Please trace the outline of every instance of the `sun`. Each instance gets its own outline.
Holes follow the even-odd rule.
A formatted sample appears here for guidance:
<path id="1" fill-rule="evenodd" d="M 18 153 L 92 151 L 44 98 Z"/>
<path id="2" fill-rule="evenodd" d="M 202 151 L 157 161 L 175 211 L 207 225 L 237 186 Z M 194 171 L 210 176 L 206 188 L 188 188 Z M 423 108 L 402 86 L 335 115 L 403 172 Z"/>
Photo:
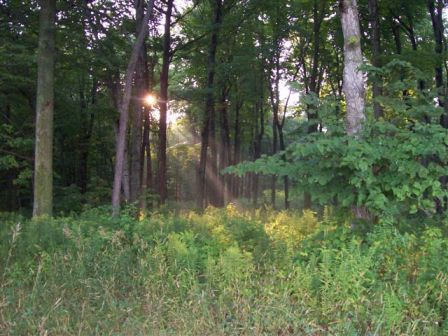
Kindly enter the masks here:
<path id="1" fill-rule="evenodd" d="M 152 94 L 147 94 L 144 99 L 145 104 L 151 107 L 152 107 L 157 104 L 158 101 L 156 96 Z"/>

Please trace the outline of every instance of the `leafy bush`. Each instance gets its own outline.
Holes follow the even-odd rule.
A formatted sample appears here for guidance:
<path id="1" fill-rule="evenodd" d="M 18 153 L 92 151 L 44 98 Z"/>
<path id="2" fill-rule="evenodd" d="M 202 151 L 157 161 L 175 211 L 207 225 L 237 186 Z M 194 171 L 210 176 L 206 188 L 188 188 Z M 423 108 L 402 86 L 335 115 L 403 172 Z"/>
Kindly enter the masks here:
<path id="1" fill-rule="evenodd" d="M 388 123 L 377 122 L 366 126 L 362 135 L 357 139 L 343 134 L 319 133 L 308 136 L 302 141 L 291 145 L 285 152 L 287 160 L 282 160 L 281 156 L 264 157 L 256 162 L 246 162 L 228 170 L 233 173 L 242 174 L 250 172 L 288 176 L 296 182 L 297 188 L 309 191 L 320 204 L 326 205 L 334 203 L 341 207 L 349 208 L 354 205 L 366 207 L 381 219 L 389 219 L 404 214 L 414 214 L 420 211 L 426 213 L 435 213 L 435 199 L 442 199 L 448 195 L 447 190 L 443 188 L 440 182 L 441 177 L 447 175 L 448 155 L 446 148 L 448 144 L 448 133 L 438 125 L 417 124 L 411 129 L 402 129 Z"/>

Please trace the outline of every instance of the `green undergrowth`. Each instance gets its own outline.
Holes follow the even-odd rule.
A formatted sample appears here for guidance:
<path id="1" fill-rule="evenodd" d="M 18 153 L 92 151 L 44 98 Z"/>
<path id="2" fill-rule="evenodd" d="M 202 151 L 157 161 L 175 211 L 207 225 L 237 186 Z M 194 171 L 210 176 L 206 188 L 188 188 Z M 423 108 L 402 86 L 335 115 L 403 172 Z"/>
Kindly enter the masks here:
<path id="1" fill-rule="evenodd" d="M 328 210 L 319 217 L 313 212 L 240 211 L 231 205 L 226 209 L 209 209 L 202 214 L 192 212 L 153 214 L 140 222 L 127 215 L 112 220 L 106 210 L 94 209 L 75 217 L 31 221 L 12 215 L 0 215 L 0 335 L 445 335 L 448 331 L 448 239 L 444 233 L 444 224 L 422 226 L 412 232 L 402 232 L 390 225 L 366 225 L 365 230 L 353 230 Z"/>

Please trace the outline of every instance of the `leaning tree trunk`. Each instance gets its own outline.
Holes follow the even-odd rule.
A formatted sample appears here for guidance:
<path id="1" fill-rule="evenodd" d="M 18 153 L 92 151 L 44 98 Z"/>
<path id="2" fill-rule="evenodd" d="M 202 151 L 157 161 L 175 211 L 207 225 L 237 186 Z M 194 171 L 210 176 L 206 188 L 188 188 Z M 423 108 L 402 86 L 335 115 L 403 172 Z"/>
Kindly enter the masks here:
<path id="1" fill-rule="evenodd" d="M 346 100 L 346 130 L 348 135 L 355 137 L 359 137 L 365 119 L 364 108 L 365 107 L 364 92 L 365 92 L 363 75 L 359 68 L 362 63 L 361 38 L 358 13 L 357 4 L 357 0 L 340 0 L 341 20 L 344 38 L 344 80 L 343 89 Z M 369 219 L 369 211 L 364 207 L 352 206 L 353 211 L 355 218 Z"/>
<path id="2" fill-rule="evenodd" d="M 124 157 L 126 140 L 127 126 L 129 115 L 129 104 L 131 99 L 132 85 L 135 70 L 139 54 L 148 30 L 148 24 L 153 11 L 154 0 L 149 0 L 146 13 L 142 23 L 142 28 L 134 45 L 129 63 L 127 68 L 124 91 L 123 97 L 120 108 L 120 120 L 117 140 L 114 175 L 114 180 L 112 196 L 112 206 L 113 210 L 112 215 L 117 216 L 120 209 L 120 189 L 122 180 L 124 164 Z"/>
<path id="3" fill-rule="evenodd" d="M 38 217 L 44 215 L 52 216 L 53 200 L 53 125 L 54 103 L 54 66 L 55 40 L 54 42 L 56 9 L 55 0 L 40 0 L 41 6 L 39 36 L 38 57 L 37 55 L 38 75 L 36 105 L 36 115 L 35 156 L 33 217 Z"/>

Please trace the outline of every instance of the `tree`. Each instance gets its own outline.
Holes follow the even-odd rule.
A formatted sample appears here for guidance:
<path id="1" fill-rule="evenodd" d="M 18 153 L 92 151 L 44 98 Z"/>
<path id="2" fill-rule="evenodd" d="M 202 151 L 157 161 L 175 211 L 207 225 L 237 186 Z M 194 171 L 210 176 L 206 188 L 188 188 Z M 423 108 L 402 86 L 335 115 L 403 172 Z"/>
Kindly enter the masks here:
<path id="1" fill-rule="evenodd" d="M 362 125 L 365 119 L 364 109 L 365 105 L 364 92 L 365 92 L 363 75 L 359 68 L 362 64 L 361 37 L 357 4 L 357 0 L 340 0 L 340 7 L 342 28 L 344 37 L 344 77 L 343 90 L 346 100 L 347 109 L 346 114 L 346 130 L 348 135 L 357 136 L 362 129 Z"/>
<path id="2" fill-rule="evenodd" d="M 365 93 L 363 74 L 359 68 L 362 64 L 361 37 L 357 4 L 357 0 L 340 0 L 341 21 L 344 38 L 344 71 L 343 90 L 346 100 L 346 131 L 348 135 L 358 137 L 362 130 L 363 124 L 366 118 L 364 112 L 365 105 L 364 94 Z M 363 207 L 353 206 L 353 211 L 356 218 L 364 218 L 368 217 L 368 213 L 367 209 Z"/>
<path id="3" fill-rule="evenodd" d="M 207 186 L 211 189 L 211 195 L 215 195 L 214 185 L 217 174 L 216 158 L 212 158 L 207 166 L 207 154 L 209 146 L 212 155 L 216 154 L 215 133 L 215 102 L 214 87 L 216 68 L 216 56 L 218 45 L 219 30 L 222 22 L 222 10 L 223 4 L 222 0 L 212 0 L 211 2 L 213 9 L 213 21 L 212 19 L 213 30 L 210 39 L 208 52 L 207 75 L 207 90 L 205 108 L 205 113 L 203 125 L 201 133 L 201 148 L 198 175 L 199 193 L 197 202 L 199 207 L 203 207 L 205 203 L 206 190 Z M 207 179 L 209 182 L 207 185 Z"/>
<path id="4" fill-rule="evenodd" d="M 173 0 L 167 0 L 167 3 L 165 13 L 165 21 L 163 43 L 162 70 L 160 76 L 160 97 L 159 106 L 160 110 L 159 131 L 158 156 L 157 159 L 158 163 L 157 172 L 157 188 L 159 196 L 159 200 L 161 204 L 165 203 L 167 196 L 167 129 L 168 94 L 169 78 L 169 68 L 171 61 L 171 21 L 173 6 Z"/>
<path id="5" fill-rule="evenodd" d="M 53 202 L 53 125 L 54 103 L 54 76 L 55 32 L 56 0 L 41 0 L 41 8 L 39 34 L 39 41 L 37 62 L 38 66 L 38 79 L 36 101 L 36 125 L 35 158 L 34 185 L 34 194 L 33 217 L 38 217 L 44 215 L 52 216 Z"/>
<path id="6" fill-rule="evenodd" d="M 129 104 L 131 99 L 132 85 L 135 70 L 140 52 L 147 34 L 149 21 L 152 15 L 154 0 L 149 0 L 146 12 L 142 22 L 142 27 L 133 48 L 132 52 L 126 73 L 123 98 L 120 107 L 120 118 L 117 137 L 116 155 L 115 160 L 114 179 L 112 195 L 112 200 L 113 216 L 117 216 L 120 208 L 120 193 L 124 167 L 124 162 L 127 126 L 129 114 Z"/>

